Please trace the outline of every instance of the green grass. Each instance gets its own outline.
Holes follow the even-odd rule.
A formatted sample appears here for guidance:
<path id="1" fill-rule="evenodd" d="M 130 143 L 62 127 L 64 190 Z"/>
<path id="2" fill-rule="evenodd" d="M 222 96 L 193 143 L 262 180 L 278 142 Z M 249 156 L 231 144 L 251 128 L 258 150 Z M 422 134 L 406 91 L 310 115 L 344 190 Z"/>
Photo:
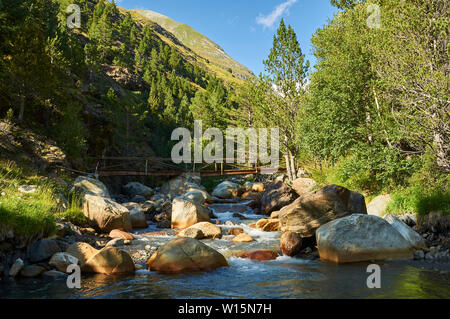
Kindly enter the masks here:
<path id="1" fill-rule="evenodd" d="M 409 187 L 397 190 L 393 194 L 391 203 L 387 207 L 386 213 L 396 214 L 411 213 L 416 213 L 420 215 L 425 215 L 430 212 L 439 211 L 446 215 L 450 215 L 450 190 L 445 191 L 439 188 L 434 188 L 430 189 L 422 186 L 423 185 L 414 185 Z"/>
<path id="2" fill-rule="evenodd" d="M 57 210 L 57 203 L 55 194 L 60 191 L 60 187 L 46 178 L 32 173 L 24 167 L 21 169 L 13 162 L 0 161 L 0 193 L 4 193 L 0 197 L 0 227 L 5 230 L 12 229 L 15 235 L 35 237 L 47 236 L 51 234 L 55 228 L 55 214 Z M 23 185 L 36 185 L 38 190 L 34 193 L 28 194 L 19 193 L 18 188 Z"/>
<path id="3" fill-rule="evenodd" d="M 81 227 L 85 227 L 88 223 L 88 221 L 86 217 L 85 217 L 82 209 L 78 207 L 70 207 L 68 210 L 60 213 L 57 213 L 56 216 L 66 221 L 73 223 L 73 224 Z"/>

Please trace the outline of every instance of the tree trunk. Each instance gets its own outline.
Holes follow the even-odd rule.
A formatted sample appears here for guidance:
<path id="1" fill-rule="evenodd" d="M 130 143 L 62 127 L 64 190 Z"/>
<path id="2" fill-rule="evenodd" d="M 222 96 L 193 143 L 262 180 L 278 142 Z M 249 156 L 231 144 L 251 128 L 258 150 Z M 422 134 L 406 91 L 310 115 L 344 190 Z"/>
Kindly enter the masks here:
<path id="1" fill-rule="evenodd" d="M 288 176 L 289 181 L 290 181 L 294 180 L 292 178 L 292 173 L 290 167 L 290 162 L 288 153 L 285 154 L 286 169 Z"/>
<path id="2" fill-rule="evenodd" d="M 450 172 L 450 160 L 449 155 L 450 149 L 448 141 L 446 142 L 444 135 L 444 134 L 437 132 L 435 132 L 434 137 L 434 141 L 436 145 L 437 150 L 436 151 L 436 156 L 437 166 L 441 169 L 447 172 Z"/>
<path id="3" fill-rule="evenodd" d="M 294 156 L 293 156 L 291 151 L 289 151 L 290 162 L 291 170 L 292 180 L 295 180 L 297 178 L 296 173 L 295 161 Z"/>

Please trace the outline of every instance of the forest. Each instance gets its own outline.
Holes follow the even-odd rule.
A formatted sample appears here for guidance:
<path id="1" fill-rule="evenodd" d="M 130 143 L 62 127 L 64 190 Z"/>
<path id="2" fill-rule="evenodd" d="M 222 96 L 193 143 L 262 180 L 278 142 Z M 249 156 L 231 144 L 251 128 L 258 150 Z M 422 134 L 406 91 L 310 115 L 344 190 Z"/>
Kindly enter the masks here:
<path id="1" fill-rule="evenodd" d="M 215 127 L 224 130 L 228 127 L 279 128 L 281 149 L 290 181 L 294 180 L 300 167 L 311 171 L 323 183 L 335 183 L 366 193 L 369 197 L 384 193 L 394 194 L 393 211 L 418 211 L 424 213 L 439 209 L 449 213 L 450 205 L 448 182 L 450 167 L 449 150 L 450 146 L 448 38 L 449 22 L 447 2 L 442 0 L 374 1 L 332 0 L 332 4 L 339 9 L 338 13 L 312 36 L 313 52 L 318 62 L 313 66 L 306 60 L 293 29 L 282 20 L 273 38 L 273 47 L 264 63 L 266 72 L 237 83 L 229 83 L 204 68 L 205 60 L 187 58 L 180 46 L 169 44 L 154 26 L 141 22 L 138 17 L 117 7 L 114 2 L 92 0 L 1 0 L 0 5 L 0 117 L 18 126 L 24 126 L 51 138 L 72 158 L 105 155 L 139 155 L 140 148 L 154 155 L 167 156 L 174 142 L 170 141 L 170 134 L 175 127 L 193 128 L 193 120 L 202 120 L 204 128 Z M 73 2 L 81 7 L 81 29 L 67 28 L 65 8 Z M 381 27 L 369 27 L 369 6 L 375 4 L 382 8 Z M 111 83 L 111 71 L 119 70 L 124 78 Z"/>

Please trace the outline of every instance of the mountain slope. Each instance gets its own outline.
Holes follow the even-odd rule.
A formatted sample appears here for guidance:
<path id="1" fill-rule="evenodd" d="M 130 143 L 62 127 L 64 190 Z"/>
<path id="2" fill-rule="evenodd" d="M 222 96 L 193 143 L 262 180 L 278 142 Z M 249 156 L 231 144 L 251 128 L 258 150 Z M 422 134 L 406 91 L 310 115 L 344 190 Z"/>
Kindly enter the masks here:
<path id="1" fill-rule="evenodd" d="M 227 72 L 230 68 L 236 77 L 243 79 L 254 76 L 252 72 L 249 69 L 232 59 L 221 47 L 205 36 L 186 24 L 182 24 L 173 20 L 168 17 L 153 11 L 136 9 L 132 11 L 160 25 L 165 29 L 173 34 L 187 47 L 191 49 L 191 50 L 207 60 L 212 64 L 220 68 L 220 73 Z M 209 68 L 214 71 L 213 67 Z"/>

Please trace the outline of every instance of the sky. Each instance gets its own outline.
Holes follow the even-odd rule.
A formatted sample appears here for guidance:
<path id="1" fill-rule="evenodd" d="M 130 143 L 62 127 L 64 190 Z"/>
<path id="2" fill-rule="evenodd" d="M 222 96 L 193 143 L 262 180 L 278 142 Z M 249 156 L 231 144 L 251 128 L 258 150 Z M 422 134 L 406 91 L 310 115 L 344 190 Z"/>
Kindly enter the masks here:
<path id="1" fill-rule="evenodd" d="M 273 41 L 273 37 L 282 17 L 287 25 L 290 24 L 296 33 L 301 49 L 313 66 L 316 60 L 312 54 L 311 38 L 314 32 L 332 18 L 337 9 L 330 4 L 329 0 L 230 0 L 226 1 L 210 0 L 115 0 L 117 6 L 129 9 L 143 9 L 155 11 L 169 17 L 175 21 L 189 25 L 212 40 L 224 49 L 231 57 L 251 70 L 257 75 L 264 71 L 263 60 L 268 57 Z"/>

